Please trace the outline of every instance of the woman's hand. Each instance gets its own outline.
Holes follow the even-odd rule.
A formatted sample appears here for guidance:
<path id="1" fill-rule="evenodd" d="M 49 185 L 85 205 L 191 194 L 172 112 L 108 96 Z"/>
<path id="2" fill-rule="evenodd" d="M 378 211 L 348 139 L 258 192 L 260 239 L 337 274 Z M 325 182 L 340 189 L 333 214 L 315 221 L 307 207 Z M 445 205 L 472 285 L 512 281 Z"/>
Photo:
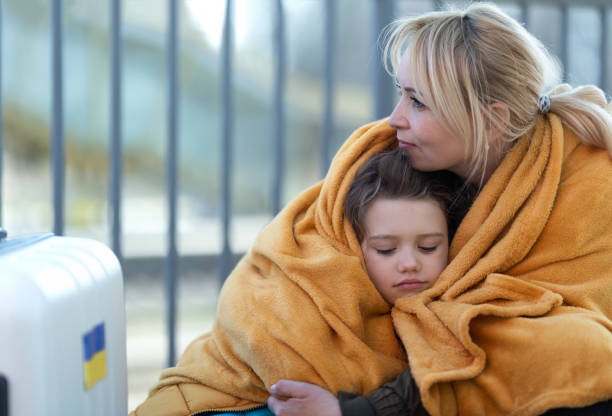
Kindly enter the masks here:
<path id="1" fill-rule="evenodd" d="M 270 388 L 272 394 L 268 399 L 267 404 L 270 410 L 277 416 L 309 416 L 313 415 L 322 416 L 341 416 L 341 412 L 338 400 L 332 393 L 316 385 L 308 383 L 286 380 L 280 380 Z"/>

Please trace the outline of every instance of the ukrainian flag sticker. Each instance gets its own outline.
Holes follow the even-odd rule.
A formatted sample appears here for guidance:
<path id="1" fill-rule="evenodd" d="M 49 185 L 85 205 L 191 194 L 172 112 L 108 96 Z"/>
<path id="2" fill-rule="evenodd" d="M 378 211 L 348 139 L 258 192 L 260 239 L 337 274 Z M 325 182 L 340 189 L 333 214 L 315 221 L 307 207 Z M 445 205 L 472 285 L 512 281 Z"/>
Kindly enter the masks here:
<path id="1" fill-rule="evenodd" d="M 88 390 L 92 388 L 95 383 L 106 377 L 105 333 L 104 323 L 100 323 L 91 330 L 83 335 L 84 367 L 84 381 L 85 389 Z"/>

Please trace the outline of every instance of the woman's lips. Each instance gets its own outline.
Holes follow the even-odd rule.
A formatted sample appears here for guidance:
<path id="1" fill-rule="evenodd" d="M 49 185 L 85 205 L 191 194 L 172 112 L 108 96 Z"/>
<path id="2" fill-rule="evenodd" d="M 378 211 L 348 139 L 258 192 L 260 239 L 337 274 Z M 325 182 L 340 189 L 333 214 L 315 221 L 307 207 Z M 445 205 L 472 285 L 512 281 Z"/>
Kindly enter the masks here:
<path id="1" fill-rule="evenodd" d="M 398 140 L 398 147 L 404 149 L 413 149 L 417 147 L 415 144 L 400 140 Z"/>

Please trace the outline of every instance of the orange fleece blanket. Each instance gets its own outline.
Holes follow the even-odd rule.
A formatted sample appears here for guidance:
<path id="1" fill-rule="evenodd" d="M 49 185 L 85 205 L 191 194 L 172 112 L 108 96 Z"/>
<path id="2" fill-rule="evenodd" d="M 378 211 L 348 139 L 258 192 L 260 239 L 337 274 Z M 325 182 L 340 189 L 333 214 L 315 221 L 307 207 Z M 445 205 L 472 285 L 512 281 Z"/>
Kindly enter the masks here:
<path id="1" fill-rule="evenodd" d="M 540 119 L 531 137 L 524 137 L 517 143 L 488 181 L 460 226 L 451 247 L 451 262 L 433 287 L 417 296 L 399 300 L 392 313 L 395 326 L 407 350 L 411 369 L 421 391 L 423 402 L 430 415 L 538 415 L 551 408 L 584 406 L 612 397 L 612 162 L 606 151 L 583 145 L 553 114 Z"/>
<path id="2" fill-rule="evenodd" d="M 357 168 L 373 154 L 397 145 L 394 130 L 383 120 L 363 127 L 348 139 L 333 160 L 327 178 L 299 195 L 262 230 L 251 249 L 229 276 L 220 293 L 216 320 L 212 332 L 199 337 L 190 344 L 176 366 L 165 371 L 145 402 L 132 413 L 139 416 L 162 415 L 185 416 L 208 410 L 241 410 L 263 405 L 268 397 L 269 387 L 283 377 L 318 384 L 334 392 L 340 390 L 367 393 L 395 377 L 407 367 L 405 353 L 394 332 L 389 307 L 378 293 L 365 272 L 359 244 L 352 229 L 343 216 L 343 202 Z"/>
<path id="3" fill-rule="evenodd" d="M 357 168 L 374 153 L 396 145 L 395 133 L 384 120 L 365 126 L 354 133 L 339 151 L 324 182 L 315 185 L 292 201 L 260 234 L 253 247 L 228 278 L 220 295 L 217 319 L 213 331 L 195 340 L 186 350 L 177 366 L 163 372 L 160 382 L 133 415 L 191 415 L 204 410 L 242 410 L 265 403 L 268 387 L 282 377 L 316 383 L 329 389 L 368 393 L 406 368 L 403 351 L 394 334 L 392 322 L 408 352 L 411 367 L 428 411 L 433 415 L 536 415 L 552 407 L 586 405 L 612 396 L 612 209 L 612 163 L 607 153 L 582 144 L 553 116 L 541 117 L 533 135 L 517 142 L 480 194 L 461 225 L 451 245 L 451 262 L 434 287 L 419 295 L 400 300 L 392 313 L 365 275 L 359 244 L 343 216 L 343 200 Z"/>

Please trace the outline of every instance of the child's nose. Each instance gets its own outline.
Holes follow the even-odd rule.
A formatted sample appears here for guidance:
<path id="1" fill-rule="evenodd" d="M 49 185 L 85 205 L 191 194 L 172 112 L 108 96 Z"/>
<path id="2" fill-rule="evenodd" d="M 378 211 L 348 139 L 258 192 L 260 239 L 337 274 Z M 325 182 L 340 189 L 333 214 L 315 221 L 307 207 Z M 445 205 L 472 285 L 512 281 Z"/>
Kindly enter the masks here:
<path id="1" fill-rule="evenodd" d="M 420 270 L 420 265 L 416 256 L 411 252 L 405 252 L 400 256 L 398 263 L 398 270 L 403 273 L 408 272 L 416 272 Z"/>

